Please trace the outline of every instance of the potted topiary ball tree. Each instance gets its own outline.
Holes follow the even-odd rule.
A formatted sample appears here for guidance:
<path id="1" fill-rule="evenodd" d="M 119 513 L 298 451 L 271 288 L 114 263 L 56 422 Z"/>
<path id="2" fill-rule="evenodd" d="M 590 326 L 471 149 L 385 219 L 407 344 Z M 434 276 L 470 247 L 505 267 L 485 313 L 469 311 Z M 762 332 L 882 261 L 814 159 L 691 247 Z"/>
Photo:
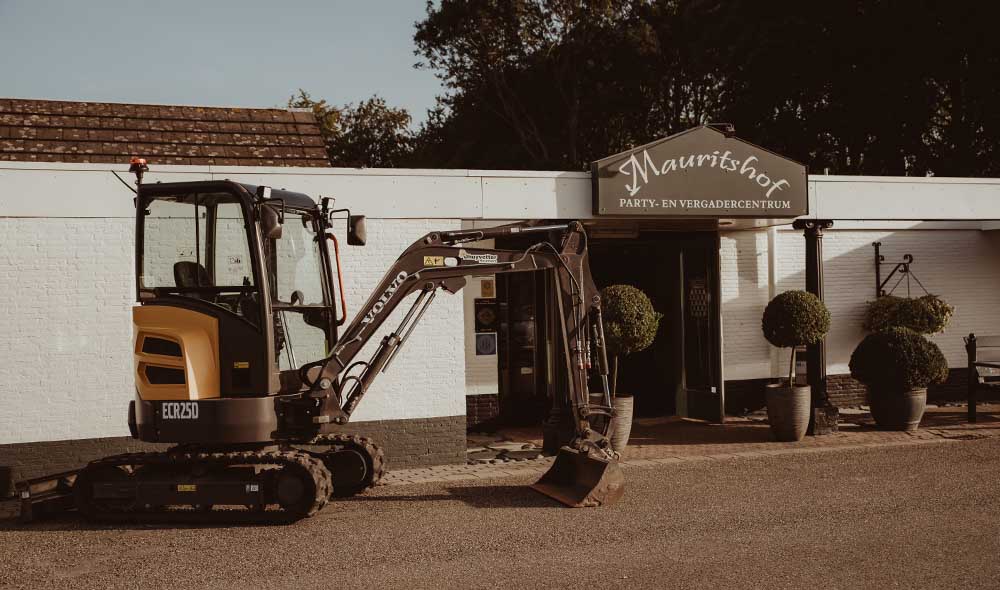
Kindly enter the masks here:
<path id="1" fill-rule="evenodd" d="M 939 347 L 920 334 L 908 328 L 896 327 L 867 335 L 853 352 L 849 364 L 852 376 L 866 385 L 872 416 L 880 429 L 912 431 L 918 427 L 926 406 L 927 386 L 945 381 L 948 375 L 947 362 Z"/>
<path id="2" fill-rule="evenodd" d="M 655 339 L 662 315 L 654 309 L 649 297 L 642 290 L 630 285 L 611 285 L 601 291 L 602 309 L 606 344 L 608 351 L 612 356 L 611 379 L 611 390 L 615 415 L 612 419 L 609 436 L 612 448 L 620 452 L 625 448 L 631 431 L 633 408 L 633 399 L 631 395 L 618 393 L 617 384 L 619 357 L 631 354 L 648 348 Z"/>
<path id="3" fill-rule="evenodd" d="M 791 348 L 788 381 L 768 385 L 766 392 L 767 414 L 772 431 L 777 439 L 783 441 L 797 441 L 803 438 L 808 427 L 810 415 L 810 386 L 795 386 L 795 372 L 796 350 L 798 346 L 813 344 L 820 341 L 829 330 L 831 320 L 829 312 L 823 302 L 813 294 L 797 290 L 781 293 L 769 302 L 764 311 L 762 319 L 762 327 L 765 338 L 773 345 L 780 348 Z"/>

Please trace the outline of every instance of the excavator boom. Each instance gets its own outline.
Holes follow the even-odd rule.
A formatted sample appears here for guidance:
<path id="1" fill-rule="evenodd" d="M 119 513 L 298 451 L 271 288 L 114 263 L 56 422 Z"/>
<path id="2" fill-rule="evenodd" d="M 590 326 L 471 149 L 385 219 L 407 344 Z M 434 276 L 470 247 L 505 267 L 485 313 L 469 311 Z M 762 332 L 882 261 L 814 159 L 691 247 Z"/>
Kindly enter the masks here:
<path id="1" fill-rule="evenodd" d="M 623 494 L 623 482 L 615 451 L 610 447 L 607 432 L 612 412 L 607 381 L 608 370 L 599 297 L 589 269 L 585 231 L 579 222 L 551 225 L 514 224 L 487 229 L 429 233 L 405 250 L 381 281 L 327 358 L 302 368 L 302 378 L 311 388 L 310 395 L 323 401 L 323 414 L 333 425 L 347 422 L 377 375 L 385 369 L 408 338 L 439 288 L 454 294 L 464 286 L 466 276 L 546 270 L 553 282 L 561 348 L 555 363 L 564 370 L 569 392 L 557 392 L 555 404 L 568 402 L 574 431 L 571 441 L 561 449 L 552 468 L 533 488 L 569 506 L 595 506 L 614 502 Z M 398 329 L 385 336 L 370 360 L 359 362 L 352 361 L 395 308 L 414 291 L 420 292 Z M 468 243 L 507 236 L 540 235 L 538 242 L 522 251 L 464 246 Z M 603 392 L 601 404 L 592 403 L 588 385 L 590 373 L 594 368 L 601 377 Z"/>

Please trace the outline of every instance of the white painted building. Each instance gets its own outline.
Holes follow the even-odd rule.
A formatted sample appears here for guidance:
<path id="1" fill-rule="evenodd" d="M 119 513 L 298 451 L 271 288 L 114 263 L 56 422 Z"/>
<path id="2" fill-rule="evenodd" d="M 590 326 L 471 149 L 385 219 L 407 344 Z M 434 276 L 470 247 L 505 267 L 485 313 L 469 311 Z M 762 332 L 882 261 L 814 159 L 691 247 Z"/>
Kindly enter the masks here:
<path id="1" fill-rule="evenodd" d="M 0 315 L 0 384 L 0 465 L 19 462 L 33 443 L 127 437 L 126 408 L 133 397 L 131 308 L 134 303 L 134 196 L 113 173 L 132 182 L 123 165 L 0 162 L 0 289 L 6 297 Z M 849 355 L 862 336 L 861 319 L 865 303 L 875 297 L 874 241 L 889 261 L 913 254 L 913 271 L 926 288 L 954 305 L 957 311 L 947 332 L 934 337 L 954 370 L 965 365 L 962 337 L 970 332 L 1000 335 L 1000 273 L 995 272 L 1000 253 L 1000 180 L 809 176 L 809 218 L 835 220 L 824 240 L 825 298 L 834 318 L 827 344 L 827 373 L 833 377 L 846 374 Z M 609 226 L 593 213 L 590 174 L 573 172 L 522 172 L 463 170 L 375 170 L 154 165 L 145 182 L 227 179 L 337 198 L 336 205 L 368 216 L 368 246 L 361 248 L 342 247 L 349 315 L 357 309 L 398 254 L 415 239 L 432 230 L 488 225 L 516 219 L 583 219 L 598 234 Z M 377 380 L 354 416 L 359 424 L 406 421 L 419 431 L 406 444 L 413 445 L 424 433 L 461 446 L 469 397 L 484 400 L 503 393 L 496 356 L 475 355 L 473 304 L 483 293 L 483 278 L 472 280 L 460 296 L 440 295 L 388 373 Z M 743 382 L 781 375 L 786 357 L 768 345 L 760 331 L 760 313 L 772 295 L 804 286 L 804 238 L 788 224 L 760 228 L 747 219 L 717 228 L 721 302 L 723 380 L 735 392 Z M 627 244 L 628 223 L 638 220 L 619 219 L 603 244 Z M 440 418 L 452 419 L 443 433 L 423 425 Z M 659 229 L 656 236 L 680 230 L 676 222 Z"/>

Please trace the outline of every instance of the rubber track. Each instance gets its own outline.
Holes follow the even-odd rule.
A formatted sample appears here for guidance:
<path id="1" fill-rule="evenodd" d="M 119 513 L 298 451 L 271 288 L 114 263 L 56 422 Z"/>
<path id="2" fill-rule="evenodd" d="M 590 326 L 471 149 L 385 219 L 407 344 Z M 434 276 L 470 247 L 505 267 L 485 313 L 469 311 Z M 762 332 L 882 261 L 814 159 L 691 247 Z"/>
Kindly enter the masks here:
<path id="1" fill-rule="evenodd" d="M 332 434 L 318 436 L 305 444 L 320 446 L 337 446 L 352 447 L 365 453 L 369 456 L 371 462 L 373 475 L 364 485 L 347 488 L 348 493 L 340 493 L 334 485 L 334 497 L 343 497 L 355 495 L 379 484 L 386 472 L 384 453 L 383 449 L 369 438 L 350 434 Z"/>
<path id="2" fill-rule="evenodd" d="M 290 511 L 284 509 L 259 511 L 249 510 L 220 510 L 198 511 L 189 509 L 181 510 L 171 510 L 85 511 L 90 519 L 102 521 L 114 521 L 216 523 L 290 523 L 313 515 L 326 505 L 332 491 L 332 479 L 324 464 L 304 451 L 287 450 L 283 451 L 245 451 L 225 453 L 179 453 L 175 452 L 155 453 L 132 453 L 112 456 L 90 462 L 81 474 L 90 469 L 112 466 L 130 466 L 139 467 L 149 465 L 181 468 L 184 464 L 213 465 L 217 467 L 257 465 L 300 466 L 312 476 L 316 492 L 312 503 L 306 510 Z"/>

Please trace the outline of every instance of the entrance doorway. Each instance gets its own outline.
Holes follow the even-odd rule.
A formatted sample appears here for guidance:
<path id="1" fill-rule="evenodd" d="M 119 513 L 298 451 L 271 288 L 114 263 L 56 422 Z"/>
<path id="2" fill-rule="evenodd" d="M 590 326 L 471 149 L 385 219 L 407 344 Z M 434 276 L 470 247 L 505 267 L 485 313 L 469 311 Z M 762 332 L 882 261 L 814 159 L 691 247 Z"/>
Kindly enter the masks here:
<path id="1" fill-rule="evenodd" d="M 682 416 L 722 422 L 723 404 L 718 284 L 718 234 L 714 232 L 685 232 L 650 229 L 602 234 L 598 226 L 589 240 L 590 264 L 598 289 L 613 284 L 630 284 L 644 291 L 651 299 L 656 310 L 663 314 L 657 337 L 648 349 L 619 359 L 618 392 L 633 394 L 637 416 Z M 549 369 L 553 352 L 551 316 L 546 311 L 548 282 L 542 271 L 497 275 L 499 408 L 501 422 L 512 425 L 541 424 L 551 404 L 553 377 Z M 497 247 L 525 247 L 519 240 L 497 240 Z"/>
<path id="2" fill-rule="evenodd" d="M 656 338 L 650 348 L 619 359 L 618 392 L 632 394 L 635 399 L 635 411 L 638 416 L 678 415 L 717 421 L 722 421 L 718 320 L 717 234 L 713 232 L 688 233 L 660 231 L 638 231 L 627 238 L 601 238 L 599 231 L 590 242 L 591 266 L 597 287 L 602 288 L 614 284 L 627 284 L 637 287 L 649 296 L 655 309 L 663 315 Z"/>

